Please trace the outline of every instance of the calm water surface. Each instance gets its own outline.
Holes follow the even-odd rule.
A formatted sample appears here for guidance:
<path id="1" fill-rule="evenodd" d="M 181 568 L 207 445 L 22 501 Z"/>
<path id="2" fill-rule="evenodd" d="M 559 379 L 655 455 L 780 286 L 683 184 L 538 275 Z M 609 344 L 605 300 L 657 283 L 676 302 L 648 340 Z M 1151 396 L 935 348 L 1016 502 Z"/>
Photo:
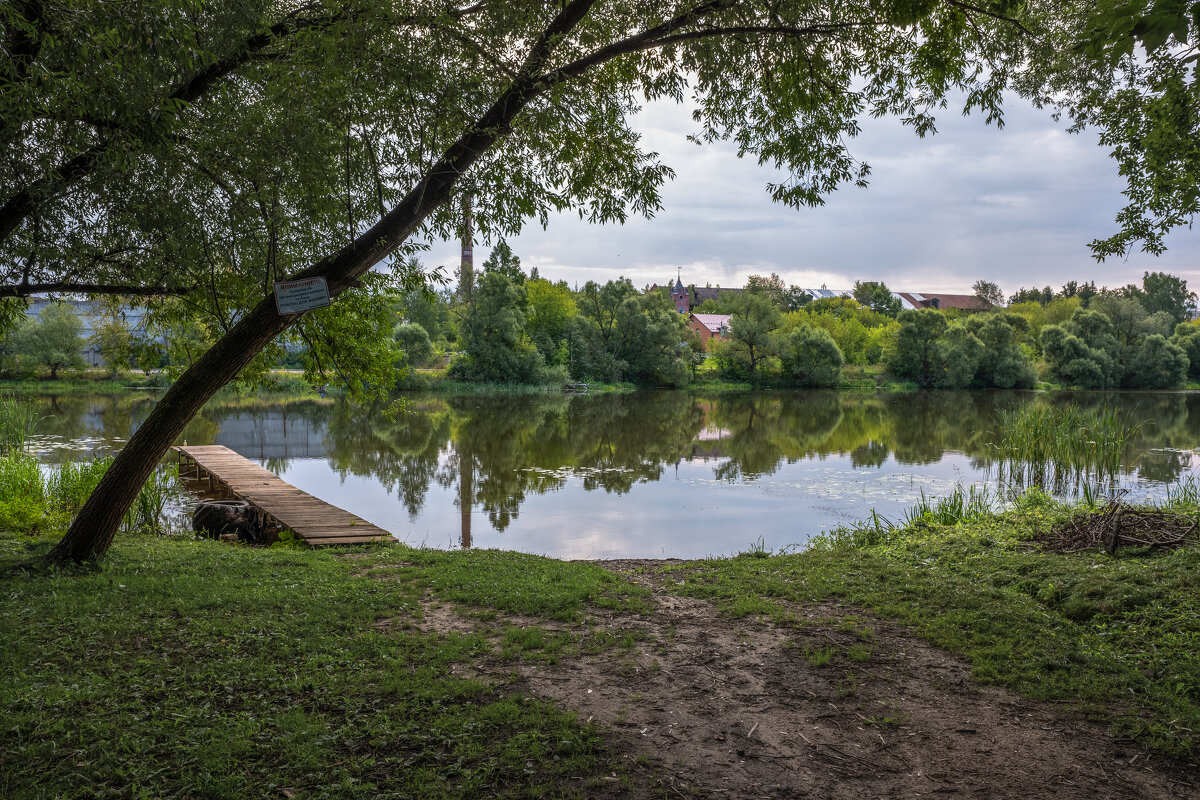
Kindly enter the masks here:
<path id="1" fill-rule="evenodd" d="M 330 402 L 273 403 L 243 399 L 212 402 L 183 434 L 189 444 L 222 444 L 276 472 L 301 489 L 362 516 L 410 544 L 441 548 L 498 547 L 568 558 L 687 557 L 731 554 L 760 543 L 767 548 L 801 547 L 815 533 L 865 518 L 871 509 L 895 519 L 921 497 L 947 494 L 957 483 L 996 486 L 996 469 L 989 452 L 995 410 L 1030 403 L 1118 406 L 1143 423 L 1119 480 L 1132 499 L 1163 496 L 1170 485 L 1193 474 L 1200 442 L 1200 393 L 936 393 L 879 395 L 815 392 L 696 395 L 678 391 L 586 397 L 414 398 L 412 410 L 393 419 L 348 405 Z M 48 463 L 119 448 L 152 407 L 153 397 L 43 397 L 37 447 Z"/>

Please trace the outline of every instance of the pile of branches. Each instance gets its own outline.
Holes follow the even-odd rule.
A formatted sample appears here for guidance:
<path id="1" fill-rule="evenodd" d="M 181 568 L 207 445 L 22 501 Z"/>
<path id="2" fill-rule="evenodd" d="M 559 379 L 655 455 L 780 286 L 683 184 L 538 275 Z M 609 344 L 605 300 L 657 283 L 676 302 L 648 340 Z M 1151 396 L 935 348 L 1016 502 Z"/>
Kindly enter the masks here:
<path id="1" fill-rule="evenodd" d="M 1119 547 L 1126 546 L 1172 549 L 1196 543 L 1200 519 L 1169 510 L 1132 507 L 1118 500 L 1110 500 L 1100 511 L 1078 516 L 1036 539 L 1046 551 L 1062 553 L 1073 553 L 1102 548 L 1113 554 Z"/>

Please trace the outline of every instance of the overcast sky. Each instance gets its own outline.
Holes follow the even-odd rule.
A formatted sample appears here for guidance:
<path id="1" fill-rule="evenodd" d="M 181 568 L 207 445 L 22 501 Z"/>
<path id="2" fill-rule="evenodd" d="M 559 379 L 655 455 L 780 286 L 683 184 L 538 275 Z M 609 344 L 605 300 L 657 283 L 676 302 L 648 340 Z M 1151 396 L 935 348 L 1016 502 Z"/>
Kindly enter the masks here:
<path id="1" fill-rule="evenodd" d="M 850 289 L 855 280 L 881 280 L 894 290 L 969 293 L 975 280 L 996 281 L 1007 295 L 1022 286 L 1058 286 L 1071 279 L 1112 286 L 1140 282 L 1143 271 L 1165 271 L 1184 277 L 1192 288 L 1200 289 L 1200 235 L 1185 229 L 1167 238 L 1168 252 L 1157 258 L 1141 253 L 1097 264 L 1090 256 L 1086 243 L 1114 231 L 1113 218 L 1124 200 L 1114 164 L 1092 134 L 1070 135 L 1045 112 L 1014 99 L 1008 103 L 1004 130 L 948 109 L 939 118 L 937 135 L 920 139 L 894 120 L 867 120 L 852 149 L 873 170 L 869 188 L 843 187 L 822 208 L 794 210 L 772 202 L 764 187 L 779 176 L 722 145 L 697 146 L 684 140 L 693 129 L 687 110 L 666 102 L 649 105 L 636 120 L 646 149 L 660 152 L 678 176 L 663 189 L 664 209 L 653 219 L 632 218 L 624 225 L 592 226 L 569 214 L 554 217 L 545 231 L 535 222 L 510 243 L 526 270 L 537 265 L 541 276 L 573 284 L 625 275 L 638 286 L 674 280 L 677 270 L 686 284 L 741 286 L 749 274 L 777 272 L 791 285 Z M 458 267 L 458 243 L 435 243 L 423 260 L 428 264 Z M 476 246 L 477 269 L 491 249 L 487 243 Z"/>

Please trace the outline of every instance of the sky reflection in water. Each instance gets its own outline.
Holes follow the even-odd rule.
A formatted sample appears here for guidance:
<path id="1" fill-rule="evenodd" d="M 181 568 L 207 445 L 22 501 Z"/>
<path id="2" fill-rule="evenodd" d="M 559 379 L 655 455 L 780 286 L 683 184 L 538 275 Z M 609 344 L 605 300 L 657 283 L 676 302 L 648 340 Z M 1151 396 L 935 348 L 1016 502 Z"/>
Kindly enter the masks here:
<path id="1" fill-rule="evenodd" d="M 1192 474 L 1193 452 L 1200 444 L 1200 393 L 953 393 L 877 395 L 813 392 L 694 395 L 672 391 L 590 397 L 416 398 L 412 412 L 393 419 L 335 402 L 254 403 L 242 399 L 211 402 L 181 437 L 191 444 L 223 444 L 265 466 L 305 491 L 361 515 L 409 544 L 433 547 L 497 547 L 570 558 L 689 557 L 731 554 L 761 544 L 772 550 L 802 546 L 814 533 L 865 518 L 872 509 L 895 520 L 921 497 L 946 495 L 958 483 L 994 484 L 989 431 L 996 408 L 1032 402 L 1120 406 L 1143 425 L 1119 481 L 1133 499 L 1163 495 L 1169 485 Z M 80 452 L 118 449 L 151 407 L 150 398 L 71 397 L 43 400 L 38 446 L 47 462 L 79 457 Z"/>

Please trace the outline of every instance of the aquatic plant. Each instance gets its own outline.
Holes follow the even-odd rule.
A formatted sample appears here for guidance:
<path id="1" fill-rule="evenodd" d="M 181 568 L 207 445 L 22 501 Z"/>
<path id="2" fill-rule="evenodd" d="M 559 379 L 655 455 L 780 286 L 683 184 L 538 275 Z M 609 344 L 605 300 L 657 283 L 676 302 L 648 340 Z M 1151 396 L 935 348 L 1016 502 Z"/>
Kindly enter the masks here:
<path id="1" fill-rule="evenodd" d="M 44 518 L 43 508 L 45 493 L 44 480 L 36 457 L 22 449 L 11 449 L 6 452 L 0 452 L 0 530 L 13 530 L 25 533 L 36 531 Z"/>
<path id="2" fill-rule="evenodd" d="M 1194 477 L 1189 475 L 1177 484 L 1173 486 L 1169 485 L 1166 488 L 1166 499 L 1162 506 L 1172 508 L 1200 508 L 1200 486 Z"/>
<path id="3" fill-rule="evenodd" d="M 748 549 L 739 555 L 758 558 L 766 558 L 770 556 L 771 552 L 770 548 L 766 546 L 764 537 L 760 536 L 756 541 L 751 543 Z"/>
<path id="4" fill-rule="evenodd" d="M 37 418 L 36 413 L 32 405 L 12 397 L 0 397 L 0 453 L 23 448 L 27 438 L 32 431 Z"/>
<path id="5" fill-rule="evenodd" d="M 128 532 L 142 531 L 161 535 L 166 532 L 165 521 L 165 511 L 170 501 L 178 496 L 178 466 L 174 464 L 160 464 L 145 483 L 125 516 L 122 526 Z"/>
<path id="6" fill-rule="evenodd" d="M 66 462 L 51 470 L 46 478 L 46 493 L 50 502 L 63 512 L 73 513 L 79 510 L 108 468 L 111 459 L 98 459 L 92 461 Z"/>
<path id="7" fill-rule="evenodd" d="M 927 497 L 922 490 L 918 503 L 902 514 L 898 524 L 871 508 L 867 520 L 820 534 L 809 543 L 815 546 L 828 545 L 855 548 L 868 548 L 886 543 L 914 524 L 926 522 L 942 525 L 953 525 L 981 518 L 1001 510 L 1003 504 L 999 497 L 985 486 L 955 484 L 954 490 L 941 498 Z"/>
<path id="8" fill-rule="evenodd" d="M 918 503 L 902 515 L 902 526 L 907 526 L 919 521 L 928 521 L 943 525 L 952 525 L 982 517 L 992 513 L 1000 506 L 999 501 L 986 486 L 972 485 L 964 488 L 961 484 L 956 484 L 955 488 L 950 494 L 940 498 L 927 498 L 922 489 Z"/>
<path id="9" fill-rule="evenodd" d="M 126 515 L 121 528 L 127 532 L 146 531 L 161 535 L 165 530 L 167 505 L 179 494 L 177 486 L 178 468 L 173 463 L 157 467 L 141 489 Z M 110 466 L 112 458 L 105 458 L 82 462 L 67 462 L 53 469 L 45 480 L 47 499 L 57 510 L 71 514 L 78 511 Z"/>
<path id="10" fill-rule="evenodd" d="M 1016 490 L 1034 486 L 1059 494 L 1072 490 L 1078 493 L 1087 485 L 1089 496 L 1095 497 L 1112 487 L 1123 465 L 1132 462 L 1132 444 L 1141 424 L 1133 422 L 1126 413 L 1108 408 L 1084 409 L 1074 406 L 1045 406 L 1033 404 L 1017 408 L 999 410 L 995 416 L 995 430 L 987 447 L 995 461 L 998 482 Z"/>
<path id="11" fill-rule="evenodd" d="M 36 457 L 18 448 L 0 454 L 0 502 L 8 502 L 40 503 L 45 495 L 45 483 Z"/>

